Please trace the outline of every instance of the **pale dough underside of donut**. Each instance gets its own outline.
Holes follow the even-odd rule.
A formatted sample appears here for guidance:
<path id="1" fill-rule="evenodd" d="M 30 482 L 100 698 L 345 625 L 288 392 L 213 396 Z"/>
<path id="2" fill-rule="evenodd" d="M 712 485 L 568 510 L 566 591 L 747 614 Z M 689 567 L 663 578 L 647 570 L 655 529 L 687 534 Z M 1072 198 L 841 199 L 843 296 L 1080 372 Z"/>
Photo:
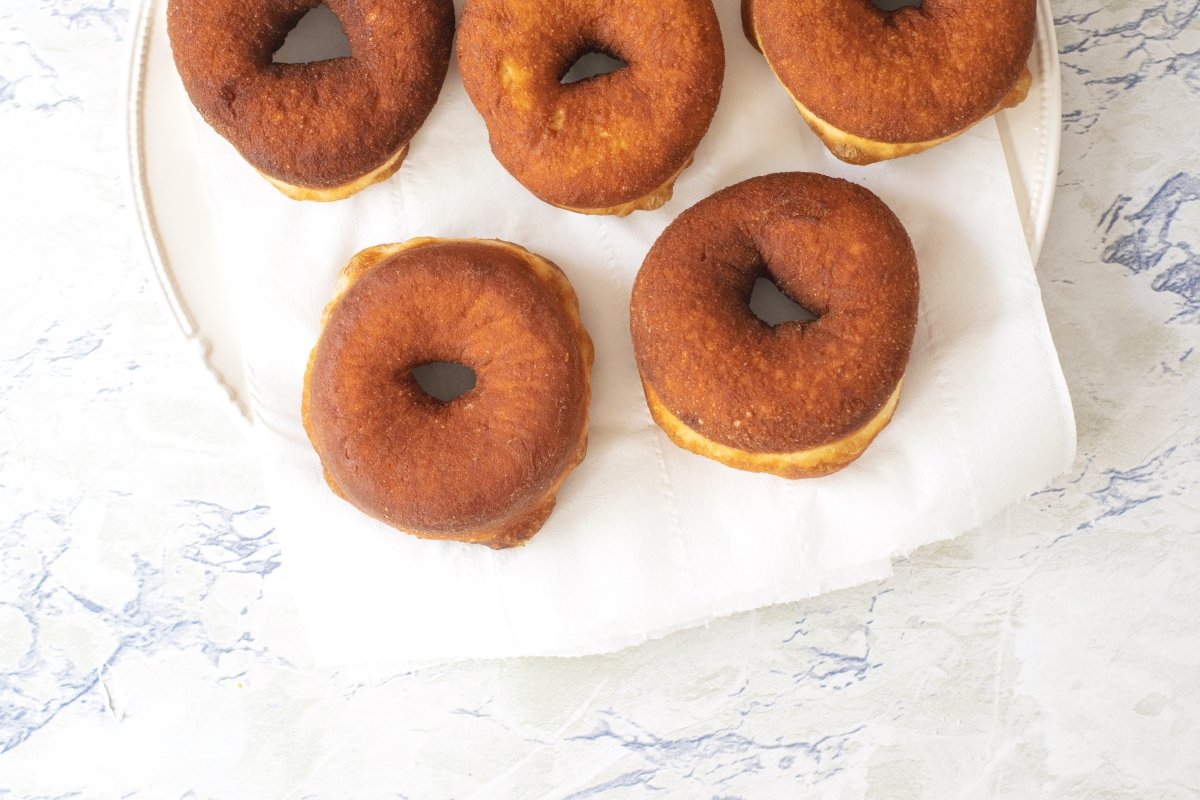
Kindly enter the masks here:
<path id="1" fill-rule="evenodd" d="M 409 146 L 407 142 L 381 165 L 372 171 L 341 185 L 325 188 L 306 187 L 290 184 L 259 171 L 262 176 L 280 191 L 293 200 L 325 202 L 337 201 L 353 195 L 371 185 L 387 180 L 399 170 L 408 152 Z"/>
<path id="2" fill-rule="evenodd" d="M 858 458 L 876 436 L 890 421 L 897 405 L 903 380 L 898 384 L 880 411 L 858 430 L 841 439 L 810 449 L 787 453 L 753 452 L 741 450 L 713 441 L 687 425 L 666 407 L 652 387 L 643 378 L 643 387 L 652 417 L 675 444 L 686 450 L 741 470 L 768 473 L 791 479 L 823 476 L 839 470 Z"/>

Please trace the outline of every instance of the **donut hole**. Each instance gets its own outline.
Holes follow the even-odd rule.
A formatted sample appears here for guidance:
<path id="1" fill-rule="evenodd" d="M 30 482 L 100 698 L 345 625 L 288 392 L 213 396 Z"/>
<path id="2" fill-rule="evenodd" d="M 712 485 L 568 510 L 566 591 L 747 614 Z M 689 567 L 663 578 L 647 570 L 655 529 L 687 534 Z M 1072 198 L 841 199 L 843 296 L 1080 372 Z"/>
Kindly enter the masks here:
<path id="1" fill-rule="evenodd" d="M 923 0 L 872 0 L 875 7 L 882 11 L 889 12 L 896 11 L 902 8 L 910 7 L 917 8 L 921 8 Z"/>
<path id="2" fill-rule="evenodd" d="M 749 307 L 754 316 L 767 325 L 773 327 L 792 322 L 809 322 L 817 320 L 819 316 L 797 303 L 785 294 L 769 276 L 761 276 L 756 279 L 749 300 Z"/>
<path id="3" fill-rule="evenodd" d="M 590 48 L 581 55 L 574 59 L 560 79 L 562 86 L 582 82 L 603 75 L 619 71 L 627 67 L 628 63 L 618 57 L 607 52 L 596 48 Z"/>
<path id="4" fill-rule="evenodd" d="M 444 403 L 450 403 L 472 390 L 476 384 L 476 372 L 461 363 L 438 361 L 420 365 L 412 369 L 411 373 L 421 390 L 434 399 Z"/>
<path id="5" fill-rule="evenodd" d="M 283 43 L 273 54 L 272 62 L 282 64 L 303 64 L 351 57 L 351 48 L 348 38 L 339 20 L 330 8 L 323 3 L 304 14 L 288 34 Z"/>

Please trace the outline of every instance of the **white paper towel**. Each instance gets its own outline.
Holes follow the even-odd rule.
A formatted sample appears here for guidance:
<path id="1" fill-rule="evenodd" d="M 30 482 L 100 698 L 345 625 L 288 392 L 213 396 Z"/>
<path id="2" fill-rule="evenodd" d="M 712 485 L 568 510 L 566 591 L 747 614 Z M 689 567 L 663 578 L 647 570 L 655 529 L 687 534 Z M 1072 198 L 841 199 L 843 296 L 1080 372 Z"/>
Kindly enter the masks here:
<path id="1" fill-rule="evenodd" d="M 861 169 L 833 160 L 809 131 L 759 55 L 742 39 L 736 0 L 717 0 L 728 60 L 723 97 L 712 127 L 665 208 L 621 219 L 580 216 L 542 204 L 514 181 L 492 157 L 483 125 L 452 66 L 440 99 L 397 177 L 335 204 L 295 203 L 278 194 L 196 117 L 210 194 L 229 271 L 234 275 L 253 408 L 286 566 L 318 661 L 335 663 L 378 661 L 424 662 L 462 658 L 608 651 L 739 611 L 800 598 L 890 575 L 890 558 L 970 529 L 1067 468 L 1074 457 L 1074 420 L 1015 207 L 1001 144 L 991 120 L 927 154 Z M 476 546 L 415 540 L 373 521 L 329 493 L 299 416 L 303 372 L 339 270 L 361 248 L 416 236 L 499 238 L 520 244 L 558 263 L 574 283 L 596 350 L 589 454 L 559 494 L 558 507 L 540 534 L 525 548 L 499 552 Z M 718 189 L 758 174 L 804 169 L 848 178 L 878 193 L 902 219 L 917 249 L 922 283 L 921 318 L 897 415 L 860 460 L 835 476 L 799 482 L 735 471 L 675 448 L 650 420 L 638 381 L 628 330 L 628 293 L 644 255 L 663 228 L 683 210 Z"/>

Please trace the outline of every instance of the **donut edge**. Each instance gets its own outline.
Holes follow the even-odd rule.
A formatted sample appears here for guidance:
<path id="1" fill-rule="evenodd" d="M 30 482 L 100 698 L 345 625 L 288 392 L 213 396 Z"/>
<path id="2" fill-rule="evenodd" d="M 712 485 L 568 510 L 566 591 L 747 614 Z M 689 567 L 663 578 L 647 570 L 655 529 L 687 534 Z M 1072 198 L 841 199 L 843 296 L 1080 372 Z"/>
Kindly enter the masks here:
<path id="1" fill-rule="evenodd" d="M 862 166 L 912 155 L 925 151 L 956 138 L 984 120 L 1007 108 L 1015 107 L 1026 99 L 1032 82 L 1032 74 L 1026 65 L 1017 81 L 1001 101 L 992 111 L 961 129 L 941 138 L 920 142 L 892 143 L 869 139 L 841 130 L 819 117 L 795 98 L 790 89 L 784 87 L 807 125 L 833 155 L 845 163 Z"/>
<path id="2" fill-rule="evenodd" d="M 651 192 L 641 197 L 620 205 L 602 208 L 590 208 L 572 207 L 558 204 L 542 198 L 546 202 L 558 208 L 580 214 L 598 216 L 613 216 L 624 218 L 637 211 L 652 211 L 660 208 L 672 199 L 675 185 L 681 174 L 694 163 L 695 153 L 693 152 L 681 167 L 662 184 Z"/>
<path id="3" fill-rule="evenodd" d="M 859 457 L 891 420 L 899 401 L 903 379 L 899 381 L 883 407 L 859 429 L 843 438 L 812 448 L 791 452 L 752 452 L 722 444 L 706 437 L 680 420 L 664 403 L 646 379 L 642 376 L 642 386 L 652 418 L 674 444 L 682 449 L 739 470 L 769 474 L 788 479 L 812 478 L 825 476 L 843 469 Z"/>
<path id="4" fill-rule="evenodd" d="M 333 202 L 347 198 L 370 186 L 387 180 L 398 172 L 408 154 L 410 145 L 407 141 L 402 147 L 390 156 L 383 164 L 371 171 L 338 186 L 323 188 L 303 186 L 289 183 L 256 169 L 256 172 L 287 197 L 293 200 L 300 201 Z"/>
<path id="5" fill-rule="evenodd" d="M 742 0 L 741 10 L 743 31 L 750 44 L 762 55 L 776 80 L 785 90 L 807 125 L 833 155 L 845 163 L 861 166 L 917 154 L 956 138 L 977 124 L 1003 110 L 1017 106 L 1026 99 L 1032 84 L 1032 73 L 1026 63 L 1016 81 L 996 107 L 978 119 L 944 137 L 918 142 L 893 143 L 870 139 L 840 129 L 818 116 L 797 99 L 789 86 L 783 81 L 767 56 L 754 24 L 753 0 Z"/>
<path id="6" fill-rule="evenodd" d="M 493 239 L 418 237 L 399 243 L 378 245 L 364 249 L 355 254 L 339 273 L 333 296 L 323 309 L 317 341 L 311 350 L 304 374 L 301 407 L 301 419 L 307 437 L 322 464 L 324 480 L 334 494 L 361 512 L 403 532 L 421 539 L 481 544 L 497 550 L 523 546 L 541 529 L 555 507 L 558 493 L 569 474 L 585 459 L 588 444 L 592 388 L 591 375 L 594 364 L 594 345 L 582 322 L 577 295 L 562 269 L 552 262 L 514 243 Z M 311 379 L 318 349 L 327 324 L 342 297 L 366 273 L 400 253 L 428 246 L 452 243 L 477 244 L 503 249 L 518 257 L 558 298 L 575 334 L 584 366 L 584 418 L 576 453 L 548 489 L 530 503 L 490 527 L 449 533 L 404 529 L 351 502 L 326 467 L 314 432 L 310 409 Z"/>

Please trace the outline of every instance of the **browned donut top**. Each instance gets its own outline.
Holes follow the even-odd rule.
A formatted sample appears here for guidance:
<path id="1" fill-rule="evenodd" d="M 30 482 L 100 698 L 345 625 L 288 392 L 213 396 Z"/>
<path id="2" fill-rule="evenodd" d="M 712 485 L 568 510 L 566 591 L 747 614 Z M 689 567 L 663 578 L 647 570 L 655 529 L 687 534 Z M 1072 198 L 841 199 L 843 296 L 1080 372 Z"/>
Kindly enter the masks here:
<path id="1" fill-rule="evenodd" d="M 534 194 L 551 203 L 571 208 L 614 207 L 651 193 L 682 169 L 706 132 L 717 107 L 724 71 L 724 52 L 718 22 L 709 0 L 467 0 L 459 28 L 458 59 L 466 90 L 487 124 L 492 150 L 503 166 Z M 563 86 L 560 81 L 577 58 L 591 51 L 604 52 L 629 64 L 621 70 Z"/>
<path id="2" fill-rule="evenodd" d="M 191 100 L 208 123 L 235 146 L 252 166 L 271 177 L 299 186 L 333 188 L 376 169 L 408 142 L 432 109 L 448 68 L 455 14 L 451 0 L 328 0 L 328 5 L 341 22 L 353 56 L 305 64 L 272 63 L 272 57 L 296 22 L 322 0 L 169 0 L 168 28 L 177 67 Z"/>
<path id="3" fill-rule="evenodd" d="M 924 0 L 921 6 L 881 12 L 870 0 L 750 0 L 752 23 L 760 45 L 773 70 L 799 103 L 821 119 L 844 131 L 874 140 L 894 143 L 930 141 L 956 133 L 992 113 L 1021 75 L 1033 44 L 1036 15 L 1035 0 Z"/>
<path id="4" fill-rule="evenodd" d="M 332 483 L 354 505 L 394 526 L 427 536 L 452 535 L 494 525 L 530 509 L 577 462 L 586 425 L 589 396 L 590 344 L 565 305 L 567 298 L 533 271 L 513 250 L 478 242 L 438 242 L 397 253 L 365 272 L 331 307 L 310 367 L 307 405 L 309 433 Z M 411 373 L 414 367 L 437 361 L 458 362 L 476 371 L 476 387 L 451 402 L 442 402 L 424 393 Z"/>
<path id="5" fill-rule="evenodd" d="M 849 182 L 808 173 L 784 173 L 755 178 L 720 191 L 682 214 L 653 245 L 634 283 L 630 324 L 640 372 L 666 405 L 688 427 L 721 444 L 750 452 L 797 452 L 835 441 L 857 430 L 881 410 L 904 373 L 915 329 L 919 293 L 916 257 L 904 228 L 889 208 L 871 192 Z M 816 320 L 768 326 L 751 312 L 748 302 L 757 277 L 770 276 L 785 294 L 820 317 Z"/>

